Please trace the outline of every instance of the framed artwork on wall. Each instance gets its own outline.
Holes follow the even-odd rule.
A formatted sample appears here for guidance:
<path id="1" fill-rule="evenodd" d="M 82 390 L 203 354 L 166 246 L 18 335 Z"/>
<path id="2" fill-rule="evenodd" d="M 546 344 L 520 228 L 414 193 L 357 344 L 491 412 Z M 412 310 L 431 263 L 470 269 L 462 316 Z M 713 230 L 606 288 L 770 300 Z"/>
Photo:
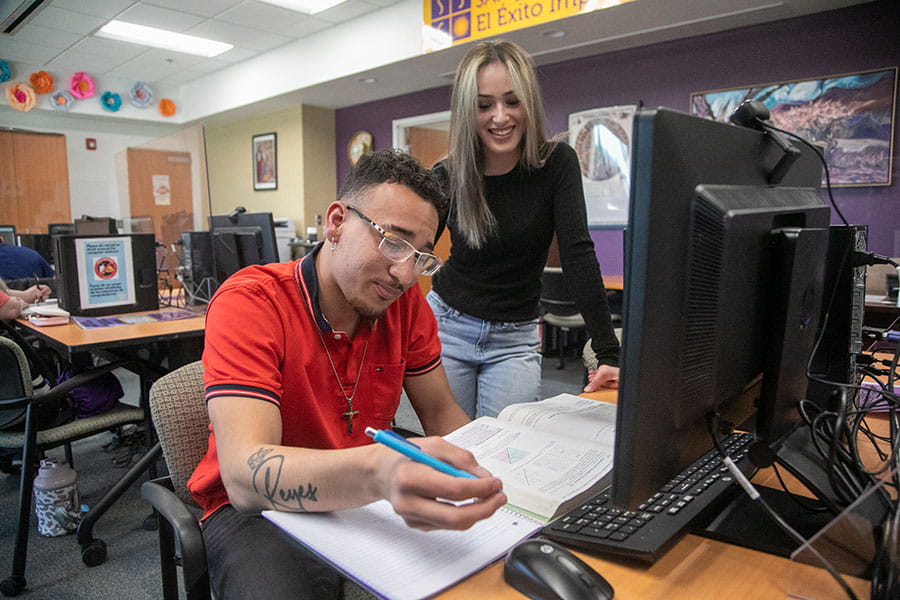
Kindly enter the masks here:
<path id="1" fill-rule="evenodd" d="M 575 149 L 579 159 L 589 226 L 621 226 L 627 224 L 630 182 L 632 122 L 637 109 L 636 104 L 598 108 L 570 114 L 568 119 L 569 131 L 569 144 Z"/>
<path id="2" fill-rule="evenodd" d="M 897 79 L 898 67 L 817 78 L 691 93 L 691 114 L 724 122 L 744 100 L 759 100 L 767 106 L 771 114 L 771 121 L 778 127 L 795 134 L 822 148 L 828 165 L 832 186 L 891 186 L 894 118 L 896 111 Z"/>
<path id="3" fill-rule="evenodd" d="M 257 191 L 262 190 L 277 190 L 277 155 L 276 132 L 263 134 L 253 135 L 252 140 L 253 180 L 253 189 Z"/>

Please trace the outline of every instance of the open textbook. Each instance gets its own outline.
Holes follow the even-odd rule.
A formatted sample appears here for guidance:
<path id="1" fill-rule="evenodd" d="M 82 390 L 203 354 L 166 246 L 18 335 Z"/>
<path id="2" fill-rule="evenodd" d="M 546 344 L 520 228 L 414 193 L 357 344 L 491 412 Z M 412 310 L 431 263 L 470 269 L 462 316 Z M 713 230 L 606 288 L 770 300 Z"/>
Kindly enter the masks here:
<path id="1" fill-rule="evenodd" d="M 448 441 L 471 450 L 480 463 L 501 479 L 510 502 L 489 518 L 478 522 L 466 531 L 421 531 L 409 528 L 385 499 L 359 508 L 329 513 L 290 513 L 264 510 L 263 515 L 323 559 L 373 593 L 394 600 L 419 600 L 440 592 L 503 557 L 514 544 L 539 532 L 548 520 L 557 517 L 603 488 L 611 468 L 615 425 L 615 405 L 565 394 L 539 402 L 508 406 L 497 418 L 481 417 L 445 437 Z"/>

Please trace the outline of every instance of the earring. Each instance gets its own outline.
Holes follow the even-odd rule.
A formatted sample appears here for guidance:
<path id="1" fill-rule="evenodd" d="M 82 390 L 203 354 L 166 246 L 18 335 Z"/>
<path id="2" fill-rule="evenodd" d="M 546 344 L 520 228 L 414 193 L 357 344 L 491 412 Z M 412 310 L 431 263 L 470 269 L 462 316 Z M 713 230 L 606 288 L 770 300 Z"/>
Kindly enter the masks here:
<path id="1" fill-rule="evenodd" d="M 336 241 L 334 237 L 332 237 L 330 241 L 331 243 L 331 248 L 330 248 L 332 253 L 335 251 L 336 247 Z"/>

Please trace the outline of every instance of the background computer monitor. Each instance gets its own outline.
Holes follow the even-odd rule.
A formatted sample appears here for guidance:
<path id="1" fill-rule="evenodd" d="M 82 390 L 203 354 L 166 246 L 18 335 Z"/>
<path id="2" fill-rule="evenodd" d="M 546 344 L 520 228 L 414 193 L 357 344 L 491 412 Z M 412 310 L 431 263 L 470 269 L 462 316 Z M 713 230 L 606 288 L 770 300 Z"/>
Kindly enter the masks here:
<path id="1" fill-rule="evenodd" d="M 61 284 L 57 290 L 60 306 L 76 316 L 96 316 L 152 310 L 159 308 L 156 259 L 156 246 L 153 234 L 126 234 L 122 235 L 55 236 L 56 272 Z"/>
<path id="2" fill-rule="evenodd" d="M 214 262 L 217 279 L 220 284 L 229 276 L 241 268 L 255 264 L 265 264 L 279 261 L 272 213 L 243 213 L 210 216 L 210 230 Z"/>
<path id="3" fill-rule="evenodd" d="M 723 420 L 739 425 L 759 410 L 763 438 L 772 445 L 796 420 L 796 405 L 805 390 L 805 370 L 821 300 L 821 271 L 830 212 L 817 193 L 822 174 L 819 160 L 807 147 L 777 187 L 768 184 L 770 172 L 784 152 L 762 132 L 662 109 L 640 111 L 634 120 L 630 212 L 626 236 L 623 338 L 612 497 L 616 503 L 633 509 L 713 446 L 706 417 L 716 411 Z"/>
<path id="4" fill-rule="evenodd" d="M 20 246 L 31 248 L 36 251 L 46 260 L 52 265 L 55 259 L 53 253 L 52 235 L 48 234 L 23 233 L 17 236 Z"/>
<path id="5" fill-rule="evenodd" d="M 94 235 L 117 234 L 118 230 L 116 224 L 116 220 L 110 217 L 93 217 L 85 215 L 81 218 L 75 220 L 75 233 L 78 235 Z"/>
<path id="6" fill-rule="evenodd" d="M 76 234 L 76 229 L 74 223 L 49 223 L 48 226 L 48 233 L 51 235 L 72 235 Z"/>
<path id="7" fill-rule="evenodd" d="M 14 225 L 0 225 L 0 237 L 2 237 L 4 243 L 11 245 L 17 245 L 16 231 Z"/>

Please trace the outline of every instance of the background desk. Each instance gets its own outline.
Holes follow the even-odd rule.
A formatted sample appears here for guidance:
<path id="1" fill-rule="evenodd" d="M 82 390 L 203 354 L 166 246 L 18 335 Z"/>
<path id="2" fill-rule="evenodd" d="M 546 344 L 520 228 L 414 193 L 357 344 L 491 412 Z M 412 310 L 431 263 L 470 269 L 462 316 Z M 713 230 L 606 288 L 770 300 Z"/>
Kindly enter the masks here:
<path id="1" fill-rule="evenodd" d="M 639 599 L 695 600 L 706 597 L 739 600 L 785 599 L 791 590 L 801 590 L 810 598 L 844 598 L 836 594 L 833 579 L 825 570 L 807 565 L 795 565 L 788 559 L 688 534 L 674 545 L 665 555 L 652 565 L 592 555 L 579 551 L 574 552 L 606 578 L 615 590 L 615 597 L 622 600 Z M 525 597 L 503 582 L 502 562 L 498 562 L 439 596 L 440 600 L 467 600 L 472 598 L 519 599 Z M 844 576 L 859 598 L 868 598 L 869 582 L 860 579 Z M 617 392 L 609 390 L 585 395 L 600 400 L 615 402 Z M 753 481 L 768 481 L 771 471 L 767 469 L 757 474 Z"/>
<path id="2" fill-rule="evenodd" d="M 83 364 L 95 355 L 108 360 L 128 359 L 132 362 L 125 368 L 136 373 L 140 380 L 140 402 L 142 407 L 148 406 L 149 390 L 151 383 L 169 370 L 199 359 L 202 351 L 205 317 L 200 314 L 195 317 L 177 320 L 124 325 L 93 329 L 83 329 L 73 322 L 63 325 L 38 327 L 26 320 L 19 320 L 15 323 L 25 334 L 33 334 L 41 342 L 61 353 L 74 365 Z M 78 529 L 77 537 L 83 552 L 83 560 L 92 567 L 102 563 L 106 557 L 105 546 L 98 546 L 93 537 L 93 525 L 107 510 L 146 470 L 152 479 L 156 477 L 155 463 L 162 451 L 153 434 L 148 411 L 146 427 L 147 440 L 151 447 L 83 517 Z M 153 313 L 176 310 L 171 308 L 161 308 Z"/>

